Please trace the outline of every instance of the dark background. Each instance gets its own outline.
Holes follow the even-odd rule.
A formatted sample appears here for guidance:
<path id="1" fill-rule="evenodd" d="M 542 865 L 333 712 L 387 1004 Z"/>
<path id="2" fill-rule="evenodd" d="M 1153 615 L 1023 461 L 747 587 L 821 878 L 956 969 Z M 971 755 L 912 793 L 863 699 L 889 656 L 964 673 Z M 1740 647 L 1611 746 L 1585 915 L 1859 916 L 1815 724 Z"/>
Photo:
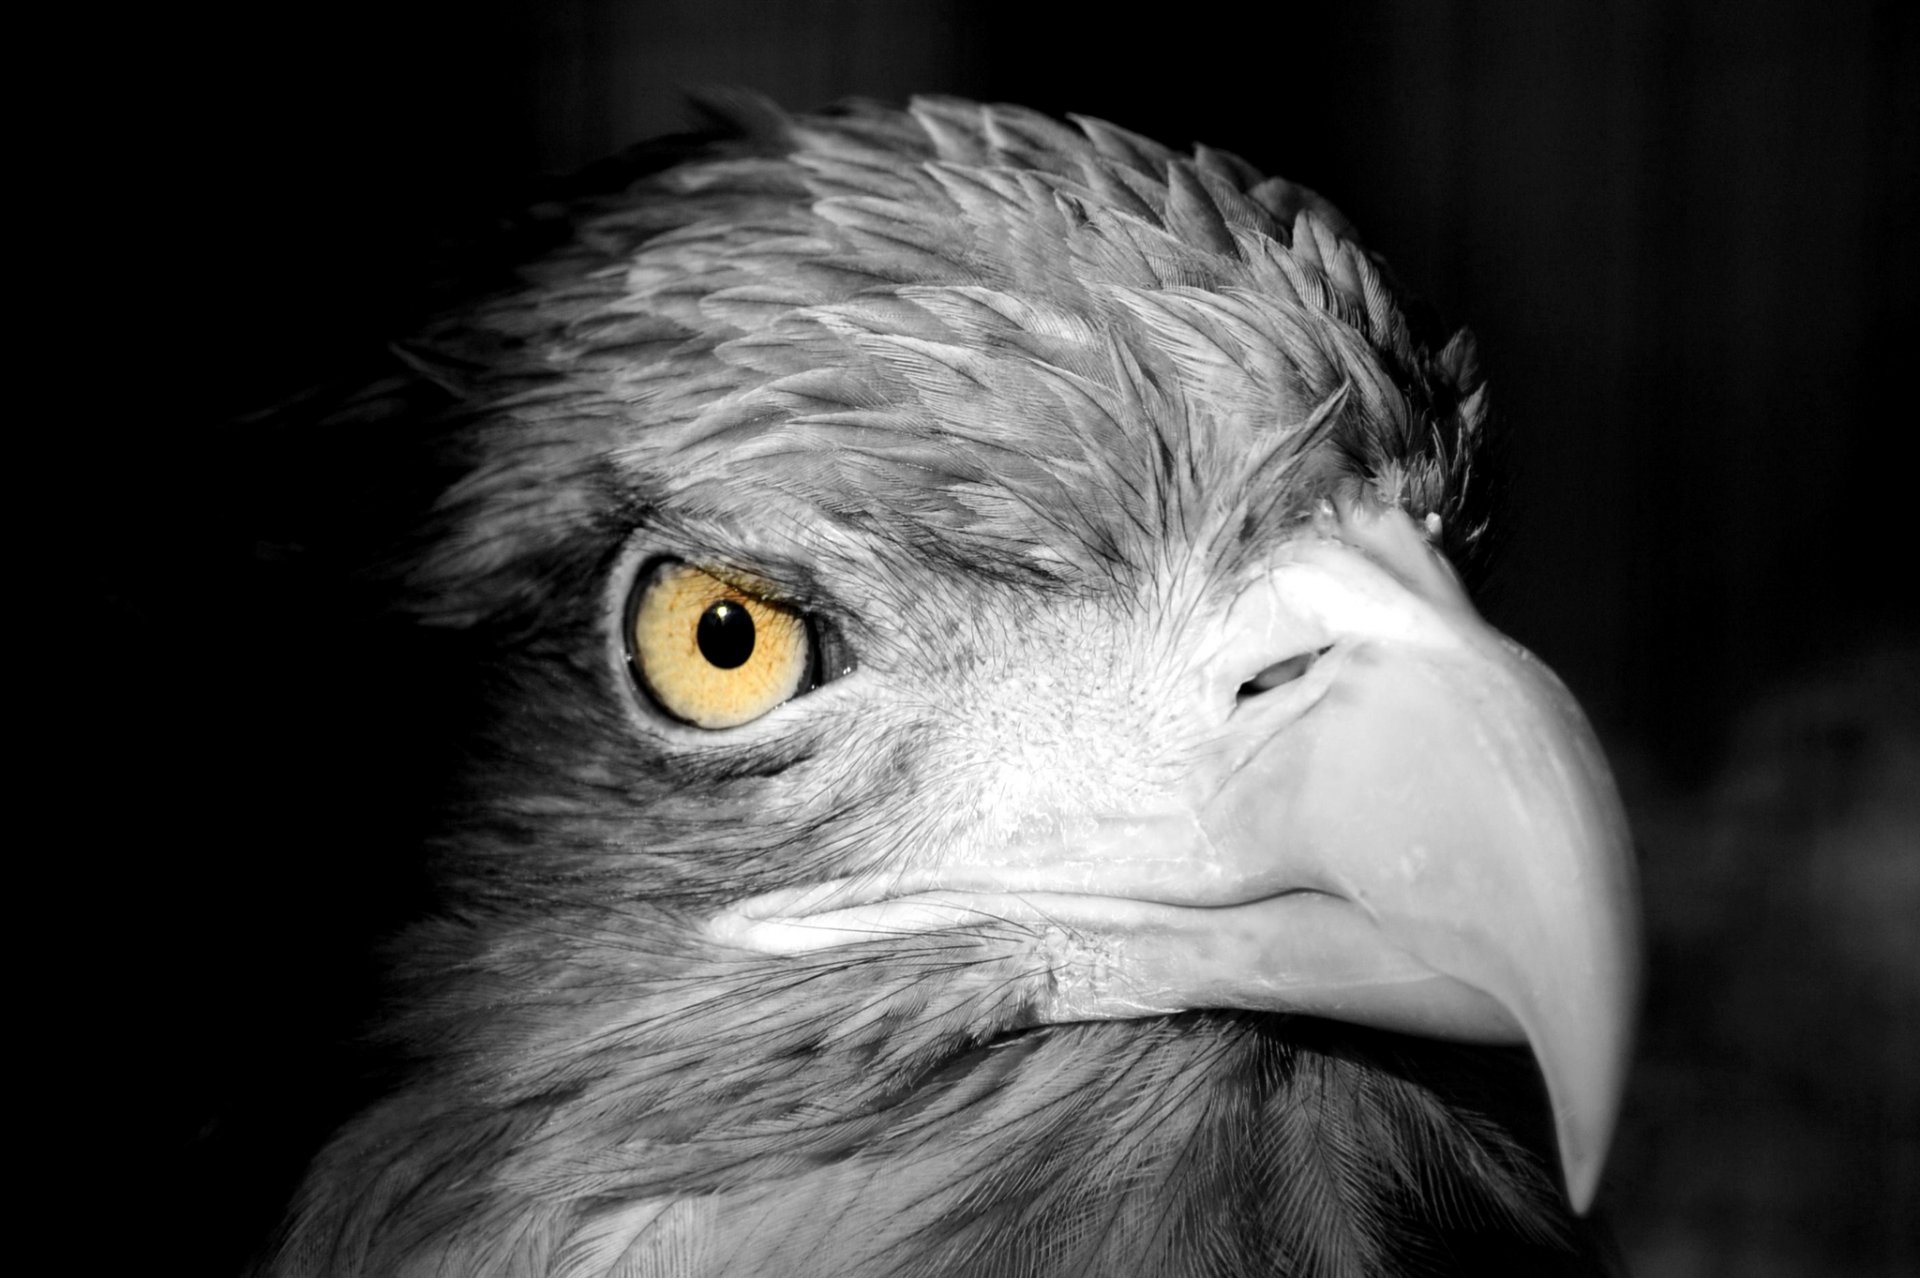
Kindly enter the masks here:
<path id="1" fill-rule="evenodd" d="M 294 389 L 415 318 L 448 229 L 480 226 L 555 174 L 686 123 L 682 87 L 739 84 L 801 109 L 845 96 L 944 92 L 1101 116 L 1178 146 L 1205 140 L 1328 194 L 1448 319 L 1474 327 L 1512 440 L 1517 506 L 1486 610 L 1564 675 L 1613 750 L 1643 843 L 1654 956 L 1642 1066 L 1603 1201 L 1638 1272 L 1651 1276 L 1912 1273 L 1920 1183 L 1920 596 L 1912 563 L 1915 309 L 1920 65 L 1909 5 L 1785 0 L 1506 4 L 1482 1 L 1173 7 L 1130 21 L 1120 7 L 953 0 L 506 0 L 379 4 L 352 1 L 151 13 L 118 26 L 112 106 L 74 148 L 89 158 L 84 250 L 111 278 L 81 309 L 127 316 L 85 376 L 111 394 L 89 437 L 102 441 L 95 550 L 116 568 L 86 614 L 98 660 L 124 670 L 131 636 L 163 677 L 106 699 L 144 764 L 122 783 L 110 839 L 200 833 L 134 882 L 154 903 L 132 935 L 166 954 L 158 975 L 192 994 L 155 1015 L 150 1032 L 169 1037 L 161 1151 L 221 1136 L 199 1097 L 297 1047 L 247 1013 L 297 946 L 253 903 L 232 919 L 235 867 L 285 893 L 306 874 L 251 859 L 310 855 L 323 838 L 280 839 L 291 782 L 250 743 L 288 681 L 326 687 L 325 672 L 279 669 L 260 652 L 299 609 L 249 596 L 239 512 L 274 502 L 233 458 L 248 451 L 222 423 Z M 404 786 L 404 763 L 368 724 L 368 786 Z"/>

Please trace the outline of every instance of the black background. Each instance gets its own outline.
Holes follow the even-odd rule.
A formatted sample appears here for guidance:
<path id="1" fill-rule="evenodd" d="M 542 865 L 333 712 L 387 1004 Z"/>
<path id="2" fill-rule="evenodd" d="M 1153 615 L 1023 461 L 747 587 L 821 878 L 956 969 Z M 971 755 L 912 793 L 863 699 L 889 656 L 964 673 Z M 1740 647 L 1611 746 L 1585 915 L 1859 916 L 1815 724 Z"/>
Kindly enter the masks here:
<path id="1" fill-rule="evenodd" d="M 277 500 L 230 421 L 327 372 L 416 315 L 437 242 L 521 198 L 535 180 L 684 124 L 682 86 L 741 84 L 797 107 L 930 90 L 1101 116 L 1178 146 L 1204 140 L 1324 192 L 1451 321 L 1474 327 L 1511 439 L 1518 504 L 1486 610 L 1563 674 L 1618 760 L 1646 853 L 1654 964 L 1643 1067 L 1602 1203 L 1643 1275 L 1907 1273 L 1920 1257 L 1909 1216 L 1920 1195 L 1913 1075 L 1920 1067 L 1920 737 L 1912 451 L 1920 62 L 1905 5 L 1784 0 L 1505 4 L 1488 1 L 1180 7 L 1128 19 L 1121 8 L 959 0 L 506 0 L 378 5 L 355 0 L 105 16 L 51 114 L 64 167 L 45 183 L 78 282 L 55 313 L 62 353 L 80 355 L 63 428 L 82 452 L 72 490 L 83 597 L 69 652 L 83 695 L 70 744 L 102 798 L 88 823 L 132 908 L 111 953 L 151 974 L 105 1068 L 162 1120 L 149 1151 L 203 1219 L 244 1221 L 284 1188 L 284 1166 L 203 1176 L 203 1150 L 227 1140 L 214 1098 L 237 1086 L 300 1088 L 327 1066 L 309 1040 L 336 1012 L 329 990 L 382 912 L 360 900 L 368 812 L 402 842 L 410 736 L 386 726 L 354 660 L 313 661 L 334 600 L 257 586 L 254 524 Z"/>

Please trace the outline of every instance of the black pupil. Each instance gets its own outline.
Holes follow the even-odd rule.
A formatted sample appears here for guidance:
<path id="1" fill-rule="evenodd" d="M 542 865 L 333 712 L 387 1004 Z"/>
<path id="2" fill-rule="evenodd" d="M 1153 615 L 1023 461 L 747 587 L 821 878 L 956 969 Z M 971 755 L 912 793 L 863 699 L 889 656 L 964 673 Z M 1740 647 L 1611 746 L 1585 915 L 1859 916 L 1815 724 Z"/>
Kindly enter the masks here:
<path id="1" fill-rule="evenodd" d="M 749 611 L 738 603 L 722 601 L 710 605 L 699 618 L 696 640 L 700 652 L 711 665 L 720 669 L 734 669 L 746 663 L 752 655 L 755 641 L 755 626 Z"/>

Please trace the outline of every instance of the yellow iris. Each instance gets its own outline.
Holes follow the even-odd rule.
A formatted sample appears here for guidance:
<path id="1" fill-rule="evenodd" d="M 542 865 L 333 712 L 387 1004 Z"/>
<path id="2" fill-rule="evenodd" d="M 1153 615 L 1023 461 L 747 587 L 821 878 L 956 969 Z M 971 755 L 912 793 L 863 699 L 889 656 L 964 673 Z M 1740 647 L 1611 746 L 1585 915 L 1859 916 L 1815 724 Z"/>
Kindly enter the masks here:
<path id="1" fill-rule="evenodd" d="M 750 722 L 800 692 L 812 659 L 806 623 L 795 611 L 759 599 L 690 565 L 671 563 L 660 566 L 645 585 L 632 621 L 633 658 L 648 689 L 663 708 L 676 717 L 702 728 L 726 728 Z"/>

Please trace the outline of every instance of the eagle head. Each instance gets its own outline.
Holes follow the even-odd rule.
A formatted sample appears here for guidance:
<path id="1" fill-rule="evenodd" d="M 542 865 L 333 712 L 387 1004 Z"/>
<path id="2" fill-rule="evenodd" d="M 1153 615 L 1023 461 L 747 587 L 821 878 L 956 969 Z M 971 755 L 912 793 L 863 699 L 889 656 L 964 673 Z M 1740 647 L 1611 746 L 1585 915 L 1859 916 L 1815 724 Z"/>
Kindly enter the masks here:
<path id="1" fill-rule="evenodd" d="M 1591 729 L 1553 674 L 1479 617 L 1463 584 L 1493 537 L 1486 401 L 1469 336 L 1436 330 L 1323 198 L 1205 146 L 1183 155 L 1103 122 L 926 98 L 807 117 L 736 103 L 732 138 L 566 210 L 565 242 L 400 346 L 396 376 L 335 410 L 421 426 L 452 476 L 395 563 L 403 609 L 476 651 L 474 728 L 429 853 L 438 906 L 406 933 L 380 1034 L 406 1061 L 394 1085 L 318 1154 L 266 1269 L 275 1274 L 753 1275 L 1593 1272 L 1575 1216 L 1593 1197 L 1622 1089 L 1637 971 L 1633 875 L 1622 811 Z M 1542 1078 L 1550 1117 L 1537 1132 L 1507 1111 L 1537 1102 Z"/>

